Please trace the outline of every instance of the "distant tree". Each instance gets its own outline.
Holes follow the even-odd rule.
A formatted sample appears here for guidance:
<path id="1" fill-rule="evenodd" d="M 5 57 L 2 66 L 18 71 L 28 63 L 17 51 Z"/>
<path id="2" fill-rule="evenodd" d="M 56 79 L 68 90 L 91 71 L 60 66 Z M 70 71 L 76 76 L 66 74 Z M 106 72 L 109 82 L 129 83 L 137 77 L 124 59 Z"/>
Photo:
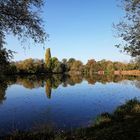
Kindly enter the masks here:
<path id="1" fill-rule="evenodd" d="M 78 61 L 74 61 L 72 65 L 70 70 L 73 71 L 78 71 L 82 72 L 83 70 L 83 63 L 81 61 L 77 60 Z"/>
<path id="2" fill-rule="evenodd" d="M 135 59 L 131 59 L 129 63 L 126 64 L 126 70 L 137 70 L 136 65 L 137 65 L 135 61 Z"/>
<path id="3" fill-rule="evenodd" d="M 87 73 L 93 74 L 91 73 L 96 72 L 97 72 L 96 69 L 96 61 L 93 59 L 89 59 L 91 60 L 88 60 L 87 64 L 85 66 L 85 70 L 83 70 Z"/>
<path id="4" fill-rule="evenodd" d="M 105 70 L 104 70 L 106 74 L 109 74 L 114 72 L 114 66 L 112 61 L 106 61 L 106 66 Z"/>
<path id="5" fill-rule="evenodd" d="M 99 64 L 101 69 L 99 69 L 105 71 L 106 67 L 106 60 L 104 59 L 100 60 L 102 61 L 98 61 Z"/>
<path id="6" fill-rule="evenodd" d="M 120 70 L 121 71 L 126 69 L 128 65 L 129 64 L 125 64 L 120 62 L 115 62 L 113 63 L 114 67 L 113 65 L 115 71 L 116 70 Z M 129 68 L 129 70 L 130 70 L 130 69 Z"/>
<path id="7" fill-rule="evenodd" d="M 34 61 L 32 58 L 28 58 L 30 59 L 27 59 L 23 61 L 18 62 L 16 65 L 17 68 L 19 73 L 35 73 L 34 64 L 33 65 Z"/>
<path id="8" fill-rule="evenodd" d="M 41 60 L 29 58 L 30 59 L 25 59 L 24 61 L 20 61 L 13 64 L 14 65 L 16 66 L 16 72 L 18 73 L 22 73 L 20 74 L 25 73 L 33 73 L 31 74 L 39 73 L 43 73 L 44 71 L 44 62 Z M 11 68 L 14 69 L 13 65 Z"/>
<path id="9" fill-rule="evenodd" d="M 52 69 L 51 68 L 51 52 L 49 47 L 47 50 L 46 48 L 45 61 L 45 65 L 48 70 Z"/>
<path id="10" fill-rule="evenodd" d="M 63 73 L 63 70 L 62 63 L 58 61 L 57 62 L 53 70 L 52 69 L 53 73 Z"/>
<path id="11" fill-rule="evenodd" d="M 67 59 L 65 58 L 63 58 L 62 61 L 63 64 L 66 64 L 67 63 Z"/>
<path id="12" fill-rule="evenodd" d="M 70 58 L 67 62 L 67 66 L 68 70 L 70 70 L 73 64 L 76 60 L 74 58 Z"/>
<path id="13" fill-rule="evenodd" d="M 75 58 L 71 58 L 67 61 L 70 63 L 74 62 L 75 60 L 76 62 Z"/>
<path id="14" fill-rule="evenodd" d="M 62 59 L 62 66 L 61 64 L 63 71 L 64 72 L 68 72 L 69 70 L 68 62 L 67 59 L 63 58 L 65 59 Z"/>
<path id="15" fill-rule="evenodd" d="M 140 56 L 140 0 L 122 0 L 122 5 L 124 10 L 126 14 L 124 18 L 123 18 L 124 20 L 119 22 L 115 27 L 117 29 L 117 33 L 118 37 L 122 38 L 124 41 L 124 43 L 123 44 L 115 45 L 118 47 L 123 47 L 123 51 L 127 52 L 129 54 L 133 57 Z"/>
<path id="16" fill-rule="evenodd" d="M 56 57 L 52 57 L 50 60 L 51 66 L 51 70 L 52 72 L 56 72 L 56 74 L 58 70 L 57 69 L 57 68 L 59 61 Z"/>

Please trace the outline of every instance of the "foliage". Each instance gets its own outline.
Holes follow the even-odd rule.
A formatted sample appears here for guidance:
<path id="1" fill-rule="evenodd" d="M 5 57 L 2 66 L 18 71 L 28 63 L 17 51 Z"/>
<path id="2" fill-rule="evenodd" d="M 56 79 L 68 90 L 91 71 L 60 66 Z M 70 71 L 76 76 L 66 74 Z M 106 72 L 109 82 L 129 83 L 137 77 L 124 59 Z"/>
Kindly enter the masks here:
<path id="1" fill-rule="evenodd" d="M 122 6 L 126 14 L 122 21 L 119 22 L 115 27 L 117 30 L 118 37 L 122 38 L 124 41 L 124 43 L 123 50 L 128 53 L 133 57 L 140 56 L 140 0 L 122 0 Z M 117 47 L 123 46 L 119 44 Z"/>
<path id="2" fill-rule="evenodd" d="M 85 66 L 84 71 L 85 73 L 89 73 L 91 74 L 95 73 L 99 71 L 104 71 L 106 75 L 107 74 L 110 74 L 114 72 L 115 71 L 122 70 L 120 71 L 125 70 L 126 70 L 126 69 L 128 65 L 128 64 L 123 63 L 119 62 L 114 62 L 106 60 L 96 61 L 93 59 L 89 60 L 88 60 L 87 64 Z"/>
<path id="3" fill-rule="evenodd" d="M 44 61 L 42 60 L 34 59 L 30 58 L 28 59 L 27 59 L 23 61 L 16 62 L 15 65 L 17 69 L 17 73 L 25 74 L 28 73 L 33 73 L 31 74 L 38 73 L 43 73 L 44 71 Z"/>
<path id="4" fill-rule="evenodd" d="M 84 65 L 81 61 L 73 59 L 59 61 L 56 57 L 51 57 L 53 58 L 49 58 L 47 62 L 43 60 L 34 59 L 30 58 L 22 61 L 9 63 L 7 73 L 11 74 L 18 73 L 20 74 L 25 73 L 30 73 L 34 74 L 41 73 L 71 73 L 76 74 L 76 73 L 88 75 L 89 74 L 91 75 L 95 73 L 95 74 L 101 71 L 102 73 L 102 71 L 106 74 L 112 74 L 116 71 L 122 72 L 121 71 L 139 70 L 140 68 L 140 63 L 138 58 L 131 61 L 129 63 L 115 62 L 110 61 L 106 60 L 96 61 L 92 59 L 88 61 L 86 65 Z"/>
<path id="5" fill-rule="evenodd" d="M 98 116 L 94 122 L 94 126 L 99 125 L 102 123 L 107 123 L 111 121 L 111 115 L 108 113 L 104 113 L 102 114 L 99 116 Z"/>
<path id="6" fill-rule="evenodd" d="M 91 74 L 95 72 L 97 72 L 97 71 L 96 67 L 97 69 L 96 65 L 97 65 L 95 60 L 93 59 L 89 60 L 88 60 L 87 64 L 86 64 L 84 72 L 86 73 L 90 73 Z"/>
<path id="7" fill-rule="evenodd" d="M 51 69 L 52 73 L 63 73 L 64 71 L 62 64 L 56 57 L 52 57 L 54 58 L 51 58 L 50 62 L 51 60 Z"/>
<path id="8" fill-rule="evenodd" d="M 82 71 L 83 69 L 83 63 L 79 60 L 77 60 L 73 62 L 70 69 L 72 71 Z"/>
<path id="9" fill-rule="evenodd" d="M 24 43 L 26 39 L 31 38 L 36 43 L 44 43 L 44 42 L 46 38 L 45 32 L 42 25 L 42 21 L 40 17 L 40 10 L 43 5 L 43 0 L 0 0 L 0 73 L 2 74 L 6 74 L 8 69 L 9 69 L 9 65 L 8 65 L 11 59 L 12 55 L 12 51 L 4 48 L 5 40 L 5 36 L 10 33 L 14 34 L 13 35 L 18 37 L 18 39 L 23 39 Z"/>
<path id="10" fill-rule="evenodd" d="M 50 48 L 49 48 L 47 49 L 46 50 L 45 58 L 45 62 L 46 70 L 47 68 L 49 72 L 51 68 L 51 55 Z"/>
<path id="11" fill-rule="evenodd" d="M 45 62 L 44 60 L 34 59 L 30 58 L 22 61 L 17 62 L 13 62 L 9 63 L 9 57 L 11 57 L 9 52 L 7 53 L 6 51 L 8 50 L 3 49 L 0 54 L 2 56 L 1 59 L 1 65 L 0 69 L 5 70 L 5 73 L 10 74 L 30 74 L 49 73 L 67 73 L 91 75 L 95 73 L 108 74 L 112 74 L 116 71 L 120 71 L 119 72 L 123 71 L 138 70 L 139 73 L 140 65 L 140 58 L 138 57 L 137 57 L 129 62 L 130 63 L 115 62 L 109 61 L 104 59 L 99 61 L 93 60 L 95 59 L 88 60 L 88 61 L 85 65 L 79 60 L 72 58 L 68 59 L 70 60 L 64 59 L 61 61 L 57 60 L 59 59 L 55 57 L 51 57 L 51 51 L 49 47 L 46 51 L 45 58 Z M 4 62 L 4 65 L 2 65 L 2 62 Z M 7 66 L 7 71 L 6 69 Z"/>
<path id="12" fill-rule="evenodd" d="M 42 21 L 39 14 L 40 13 L 40 9 L 43 5 L 43 0 L 1 0 L 0 3 L 0 46 L 2 46 L 4 42 L 5 36 L 7 34 L 11 33 L 16 36 L 18 36 L 19 40 L 21 38 L 32 38 L 35 42 L 42 43 L 45 41 L 45 32 L 42 26 L 41 27 Z"/>
<path id="13" fill-rule="evenodd" d="M 12 56 L 12 51 L 10 50 L 8 50 L 4 48 L 0 48 L 0 75 L 3 74 L 7 74 L 7 71 L 10 66 L 10 59 L 11 59 L 13 55 Z"/>

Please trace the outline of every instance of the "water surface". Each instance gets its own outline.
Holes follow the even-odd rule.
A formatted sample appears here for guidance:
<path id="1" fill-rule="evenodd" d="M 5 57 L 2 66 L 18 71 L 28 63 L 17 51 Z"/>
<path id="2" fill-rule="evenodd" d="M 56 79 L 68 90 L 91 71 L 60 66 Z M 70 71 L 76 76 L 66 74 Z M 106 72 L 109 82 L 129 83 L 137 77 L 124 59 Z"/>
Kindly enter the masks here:
<path id="1" fill-rule="evenodd" d="M 34 128 L 38 128 L 47 125 L 53 127 L 57 129 L 71 129 L 81 127 L 85 127 L 93 123 L 97 116 L 102 113 L 107 112 L 111 113 L 120 105 L 124 104 L 128 100 L 135 98 L 140 99 L 140 77 L 112 76 L 102 76 L 96 75 L 81 77 L 83 76 L 74 76 L 54 75 L 50 77 L 44 76 L 33 76 L 23 76 L 7 77 L 3 79 L 0 85 L 0 133 L 5 134 L 13 131 L 14 130 L 28 130 Z"/>

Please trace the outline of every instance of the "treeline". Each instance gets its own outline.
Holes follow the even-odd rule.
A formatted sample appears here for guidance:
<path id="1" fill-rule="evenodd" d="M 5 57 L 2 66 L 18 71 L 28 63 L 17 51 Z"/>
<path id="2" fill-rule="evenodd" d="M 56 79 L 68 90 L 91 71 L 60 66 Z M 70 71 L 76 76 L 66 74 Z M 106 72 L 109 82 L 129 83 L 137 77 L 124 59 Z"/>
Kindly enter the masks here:
<path id="1" fill-rule="evenodd" d="M 115 62 L 104 60 L 99 61 L 95 61 L 93 58 L 92 60 L 88 60 L 87 64 L 84 67 L 84 72 L 87 73 L 94 73 L 98 72 L 98 73 L 102 72 L 106 74 L 114 73 L 116 71 L 127 71 L 136 70 L 140 70 L 140 61 L 139 63 L 138 59 L 136 59 L 132 61 L 128 62 L 130 63 Z"/>
<path id="2" fill-rule="evenodd" d="M 88 74 L 98 73 L 102 74 L 108 74 L 113 73 L 116 71 L 140 70 L 140 63 L 139 59 L 136 59 L 132 61 L 130 63 L 114 62 L 105 60 L 97 61 L 93 60 L 95 59 L 88 60 L 88 61 L 85 65 L 79 60 L 77 60 L 73 58 L 68 59 L 64 59 L 61 61 L 60 61 L 55 57 L 51 57 L 51 53 L 49 47 L 46 51 L 45 58 L 45 60 L 34 59 L 30 58 L 22 61 L 15 62 L 11 62 L 7 70 L 5 70 L 5 73 L 10 74 L 31 74 L 50 73 L 65 73 Z"/>

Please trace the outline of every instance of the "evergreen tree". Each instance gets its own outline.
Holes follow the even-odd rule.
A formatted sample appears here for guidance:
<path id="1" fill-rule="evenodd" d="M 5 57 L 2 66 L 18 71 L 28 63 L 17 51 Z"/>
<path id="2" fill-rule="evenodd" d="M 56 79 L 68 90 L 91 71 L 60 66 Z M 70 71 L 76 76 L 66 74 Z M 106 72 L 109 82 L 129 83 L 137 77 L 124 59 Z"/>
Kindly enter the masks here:
<path id="1" fill-rule="evenodd" d="M 47 50 L 46 48 L 45 61 L 45 65 L 48 71 L 49 70 L 50 72 L 51 68 L 51 52 L 49 47 Z"/>

